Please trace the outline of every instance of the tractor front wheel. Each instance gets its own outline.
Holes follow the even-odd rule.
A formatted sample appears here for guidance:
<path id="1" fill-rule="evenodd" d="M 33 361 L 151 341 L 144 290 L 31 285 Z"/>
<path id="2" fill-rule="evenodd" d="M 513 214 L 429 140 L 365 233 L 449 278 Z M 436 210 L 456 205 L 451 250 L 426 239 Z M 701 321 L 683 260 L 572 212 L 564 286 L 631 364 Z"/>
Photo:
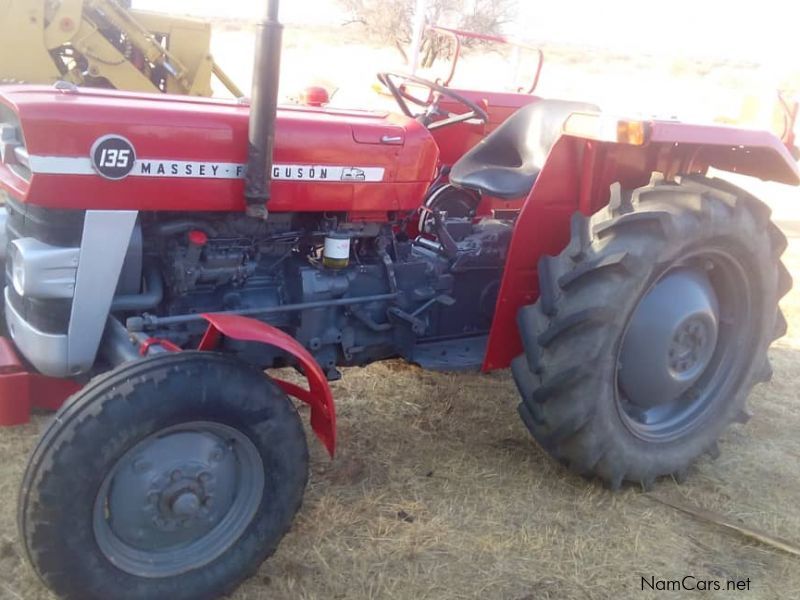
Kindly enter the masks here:
<path id="1" fill-rule="evenodd" d="M 216 598 L 231 591 L 273 552 L 288 529 L 300 505 L 307 479 L 308 457 L 305 436 L 297 412 L 288 397 L 259 370 L 220 354 L 188 352 L 158 356 L 124 365 L 90 383 L 61 409 L 36 447 L 24 477 L 19 506 L 19 533 L 30 561 L 41 580 L 60 597 L 72 599 L 165 600 Z"/>
<path id="2" fill-rule="evenodd" d="M 627 480 L 649 488 L 658 476 L 671 475 L 683 480 L 690 464 L 704 452 L 716 454 L 719 435 L 733 421 L 745 422 L 749 415 L 745 403 L 752 386 L 772 376 L 766 350 L 787 328 L 777 300 L 791 288 L 791 279 L 779 259 L 787 240 L 770 220 L 770 209 L 747 193 L 723 181 L 693 176 L 669 183 L 656 176 L 649 186 L 627 191 L 612 185 L 610 205 L 591 217 L 573 216 L 571 242 L 558 257 L 544 257 L 539 264 L 540 297 L 535 304 L 522 308 L 517 318 L 525 352 L 511 364 L 522 399 L 518 412 L 535 438 L 552 456 L 580 474 L 599 477 L 615 489 Z"/>

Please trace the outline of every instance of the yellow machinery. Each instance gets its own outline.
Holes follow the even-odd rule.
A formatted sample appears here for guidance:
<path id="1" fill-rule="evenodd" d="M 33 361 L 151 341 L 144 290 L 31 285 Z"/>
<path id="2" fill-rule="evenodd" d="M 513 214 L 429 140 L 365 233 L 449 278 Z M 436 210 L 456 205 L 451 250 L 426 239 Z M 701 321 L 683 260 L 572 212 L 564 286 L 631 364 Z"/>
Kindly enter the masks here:
<path id="1" fill-rule="evenodd" d="M 214 62 L 210 54 L 211 26 L 205 22 L 130 9 L 130 0 L 0 0 L 0 82 L 52 83 L 61 80 L 80 85 L 107 87 L 135 91 L 210 96 L 212 77 L 216 77 L 237 98 L 243 94 Z"/>

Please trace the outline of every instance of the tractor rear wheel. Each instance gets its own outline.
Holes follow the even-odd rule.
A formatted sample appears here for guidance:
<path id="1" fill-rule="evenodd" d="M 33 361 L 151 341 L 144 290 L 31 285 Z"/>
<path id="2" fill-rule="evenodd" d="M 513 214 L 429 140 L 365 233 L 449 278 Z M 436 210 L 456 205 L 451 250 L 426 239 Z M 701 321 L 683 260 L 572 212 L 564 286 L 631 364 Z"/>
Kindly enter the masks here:
<path id="1" fill-rule="evenodd" d="M 307 480 L 308 456 L 304 432 L 296 410 L 286 395 L 257 369 L 221 354 L 188 352 L 151 357 L 122 366 L 90 383 L 61 409 L 40 440 L 25 472 L 18 513 L 20 535 L 30 562 L 43 582 L 63 599 L 167 600 L 216 598 L 231 591 L 274 552 L 300 506 Z"/>
<path id="2" fill-rule="evenodd" d="M 647 490 L 659 476 L 670 475 L 682 481 L 690 464 L 705 452 L 716 455 L 718 437 L 731 422 L 747 422 L 746 399 L 753 385 L 772 376 L 767 351 L 771 342 L 786 333 L 786 323 L 777 302 L 791 287 L 791 278 L 779 260 L 787 241 L 770 219 L 770 209 L 749 194 L 721 180 L 692 176 L 673 184 L 655 175 L 649 186 L 627 191 L 614 184 L 609 205 L 590 218 L 577 214 L 571 222 L 571 241 L 558 257 L 543 257 L 539 264 L 540 297 L 535 304 L 521 308 L 518 321 L 525 352 L 513 361 L 512 369 L 522 400 L 518 412 L 538 443 L 566 466 L 583 475 L 599 477 L 616 490 L 624 481 L 638 482 Z"/>

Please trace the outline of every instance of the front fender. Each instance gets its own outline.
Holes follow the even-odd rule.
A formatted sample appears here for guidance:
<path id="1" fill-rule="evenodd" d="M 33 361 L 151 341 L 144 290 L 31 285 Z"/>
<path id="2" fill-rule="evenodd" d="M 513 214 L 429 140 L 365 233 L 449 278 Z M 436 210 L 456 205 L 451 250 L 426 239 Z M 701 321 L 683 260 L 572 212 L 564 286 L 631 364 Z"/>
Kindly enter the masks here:
<path id="1" fill-rule="evenodd" d="M 209 327 L 198 349 L 207 351 L 216 348 L 221 335 L 241 341 L 260 342 L 282 350 L 294 357 L 298 362 L 309 384 L 308 390 L 287 381 L 272 378 L 274 382 L 288 394 L 310 405 L 311 409 L 311 428 L 333 458 L 336 442 L 336 421 L 334 401 L 325 375 L 311 354 L 291 336 L 276 328 L 258 320 L 237 315 L 203 314 L 204 319 L 209 323 Z"/>

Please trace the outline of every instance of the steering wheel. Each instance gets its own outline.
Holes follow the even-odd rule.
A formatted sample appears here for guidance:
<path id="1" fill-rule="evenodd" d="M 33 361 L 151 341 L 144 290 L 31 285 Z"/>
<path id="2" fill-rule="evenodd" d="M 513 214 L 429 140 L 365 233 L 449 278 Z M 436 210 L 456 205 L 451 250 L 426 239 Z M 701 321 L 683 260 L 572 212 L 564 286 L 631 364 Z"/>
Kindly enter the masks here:
<path id="1" fill-rule="evenodd" d="M 475 102 L 435 82 L 411 75 L 401 75 L 393 73 L 378 73 L 378 79 L 392 94 L 403 114 L 420 122 L 430 130 L 433 130 L 471 120 L 477 120 L 483 123 L 488 122 L 488 113 Z M 439 102 L 442 97 L 447 97 L 463 105 L 469 110 L 463 113 L 452 113 L 448 111 L 442 111 L 439 106 Z M 405 87 L 406 83 L 412 83 L 428 89 L 429 93 L 427 100 L 422 100 L 415 97 L 406 91 Z M 409 103 L 424 108 L 423 112 L 415 114 L 410 110 Z M 446 118 L 437 120 L 441 115 Z M 402 80 L 399 84 L 396 80 Z"/>

